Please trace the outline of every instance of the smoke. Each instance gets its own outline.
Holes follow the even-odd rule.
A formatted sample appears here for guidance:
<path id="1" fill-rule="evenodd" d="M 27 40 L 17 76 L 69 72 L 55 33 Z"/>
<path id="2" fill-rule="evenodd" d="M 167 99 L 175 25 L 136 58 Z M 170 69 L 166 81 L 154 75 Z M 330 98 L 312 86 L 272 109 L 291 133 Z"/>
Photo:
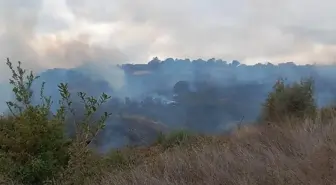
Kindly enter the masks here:
<path id="1" fill-rule="evenodd" d="M 123 70 L 122 70 L 118 67 L 116 65 L 110 64 L 107 62 L 102 62 L 105 60 L 93 60 L 96 61 L 102 61 L 100 62 L 88 62 L 81 66 L 76 69 L 85 75 L 89 76 L 94 80 L 101 80 L 106 82 L 110 85 L 108 86 L 115 91 L 120 90 L 125 84 L 125 75 Z"/>
<path id="2" fill-rule="evenodd" d="M 35 62 L 37 55 L 30 45 L 30 43 L 34 37 L 34 29 L 37 23 L 38 13 L 42 5 L 42 1 L 40 0 L 27 1 L 23 0 L 16 0 L 10 1 L 4 0 L 0 0 L 0 28 L 1 32 L 0 37 L 0 59 L 4 61 L 1 64 L 1 73 L 5 75 L 1 75 L 0 80 L 4 81 L 4 77 L 8 77 L 8 69 L 4 66 L 6 57 L 10 57 L 14 60 L 19 60 L 24 59 L 31 68 L 37 67 Z"/>
<path id="3" fill-rule="evenodd" d="M 0 61 L 1 59 L 0 68 L 0 74 L 1 72 L 0 80 L 1 83 L 0 110 L 3 111 L 6 109 L 5 101 L 8 101 L 11 97 L 10 91 L 10 87 L 8 83 L 4 83 L 11 75 L 5 63 L 6 61 L 6 57 L 9 57 L 15 60 L 25 59 L 27 62 L 25 66 L 29 66 L 31 68 L 38 68 L 33 61 L 36 59 L 36 55 L 35 51 L 31 48 L 30 43 L 31 40 L 34 36 L 34 28 L 37 22 L 38 12 L 41 7 L 41 1 L 39 0 L 30 1 L 20 0 L 0 0 Z"/>
<path id="4" fill-rule="evenodd" d="M 72 27 L 80 27 L 84 22 L 79 21 L 78 25 L 74 24 L 77 19 L 61 11 L 57 12 L 61 15 L 46 12 L 52 6 L 56 8 L 59 6 L 63 6 L 60 10 L 64 10 L 64 3 L 61 1 L 52 3 L 51 1 L 33 0 L 29 1 L 25 0 L 0 0 L 0 59 L 1 61 L 0 66 L 1 99 L 0 111 L 4 111 L 6 108 L 3 102 L 7 101 L 11 99 L 10 89 L 8 83 L 8 79 L 11 75 L 5 63 L 8 56 L 13 63 L 22 60 L 24 68 L 32 70 L 35 72 L 40 73 L 47 69 L 54 68 L 74 68 L 82 65 L 83 73 L 87 74 L 89 78 L 96 79 L 106 80 L 112 88 L 122 88 L 124 81 L 124 72 L 115 66 L 112 74 L 112 68 L 107 66 L 123 63 L 128 61 L 128 57 L 121 52 L 118 48 L 111 45 L 107 46 L 99 45 L 95 43 L 95 39 L 91 33 L 86 30 L 76 30 L 71 32 Z M 70 33 L 63 31 L 70 29 Z M 54 79 L 55 83 L 61 81 Z M 110 72 L 106 72 L 108 68 Z"/>

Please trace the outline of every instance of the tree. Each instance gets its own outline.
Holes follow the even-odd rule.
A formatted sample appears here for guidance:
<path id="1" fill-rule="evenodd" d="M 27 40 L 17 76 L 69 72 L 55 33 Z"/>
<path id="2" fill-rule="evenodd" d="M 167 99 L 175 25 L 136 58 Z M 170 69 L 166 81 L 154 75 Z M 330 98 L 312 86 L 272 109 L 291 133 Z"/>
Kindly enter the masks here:
<path id="1" fill-rule="evenodd" d="M 281 121 L 289 117 L 301 118 L 300 119 L 308 117 L 314 117 L 316 114 L 316 104 L 314 98 L 314 93 L 313 80 L 310 78 L 306 79 L 302 79 L 299 83 L 295 82 L 295 83 L 289 85 L 285 85 L 284 79 L 279 79 L 273 87 L 273 91 L 269 93 L 265 103 L 264 103 L 261 117 L 262 121 L 271 122 L 276 122 Z"/>
<path id="2" fill-rule="evenodd" d="M 84 117 L 82 120 L 77 120 L 74 123 L 76 130 L 76 137 L 71 140 L 66 136 L 64 131 L 67 112 L 70 112 L 75 115 L 75 110 L 71 107 L 72 103 L 67 84 L 61 84 L 58 86 L 62 99 L 60 102 L 60 107 L 55 114 L 50 116 L 51 97 L 44 96 L 44 82 L 42 85 L 40 92 L 41 103 L 37 105 L 32 105 L 31 102 L 33 95 L 31 88 L 34 81 L 39 77 L 34 75 L 31 70 L 27 75 L 27 71 L 21 68 L 21 61 L 15 69 L 7 58 L 7 63 L 12 73 L 12 77 L 9 82 L 13 86 L 12 90 L 15 96 L 15 100 L 6 102 L 11 113 L 9 116 L 0 120 L 0 176 L 8 177 L 19 181 L 25 184 L 41 184 L 47 180 L 53 179 L 62 171 L 73 167 L 74 160 L 77 151 L 89 151 L 88 145 L 91 140 L 95 138 L 100 129 L 104 128 L 104 121 L 112 114 L 105 112 L 98 121 L 90 124 L 90 118 L 97 109 L 111 97 L 103 93 L 98 99 L 88 96 L 84 92 L 79 92 L 78 94 L 85 108 Z M 73 146 L 81 146 L 81 149 L 77 148 L 74 150 Z M 80 166 L 80 164 L 75 165 Z"/>

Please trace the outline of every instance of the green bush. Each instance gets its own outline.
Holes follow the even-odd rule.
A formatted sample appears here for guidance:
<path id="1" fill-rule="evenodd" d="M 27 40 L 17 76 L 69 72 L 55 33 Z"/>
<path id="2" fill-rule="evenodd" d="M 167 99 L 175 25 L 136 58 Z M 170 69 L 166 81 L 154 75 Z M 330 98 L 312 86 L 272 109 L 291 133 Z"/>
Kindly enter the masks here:
<path id="1" fill-rule="evenodd" d="M 51 98 L 43 95 L 44 86 L 43 82 L 40 93 L 41 103 L 35 106 L 31 102 L 33 95 L 31 88 L 33 82 L 39 77 L 30 72 L 27 76 L 27 71 L 21 68 L 21 62 L 15 69 L 7 58 L 7 64 L 12 72 L 12 77 L 9 82 L 13 87 L 13 92 L 16 100 L 7 102 L 8 107 L 10 111 L 10 115 L 0 118 L 0 176 L 12 179 L 24 184 L 43 184 L 45 181 L 57 178 L 57 176 L 69 170 L 73 165 L 72 164 L 76 155 L 80 151 L 89 151 L 88 143 L 97 135 L 99 130 L 103 128 L 105 120 L 111 115 L 106 112 L 98 121 L 93 124 L 89 123 L 90 118 L 97 108 L 107 101 L 110 97 L 103 93 L 98 100 L 92 97 L 87 97 L 85 93 L 78 93 L 85 107 L 85 119 L 75 122 L 76 134 L 75 139 L 70 139 L 65 136 L 65 118 L 67 112 L 75 113 L 71 106 L 70 94 L 68 91 L 67 84 L 60 84 L 59 89 L 62 99 L 60 102 L 60 107 L 55 115 L 50 115 Z M 82 148 L 74 150 L 74 146 Z M 82 164 L 76 164 L 77 166 Z"/>
<path id="2" fill-rule="evenodd" d="M 269 122 L 275 122 L 282 121 L 287 118 L 291 117 L 292 118 L 300 118 L 298 119 L 309 117 L 314 117 L 316 114 L 316 104 L 314 98 L 313 80 L 310 78 L 306 79 L 303 79 L 299 82 L 294 83 L 289 85 L 285 85 L 284 80 L 280 79 L 273 87 L 273 91 L 269 93 L 265 103 L 264 103 L 262 112 L 261 117 L 262 121 Z"/>
<path id="3" fill-rule="evenodd" d="M 175 146 L 182 145 L 188 142 L 193 135 L 194 134 L 190 132 L 185 130 L 176 130 L 178 131 L 174 131 L 166 135 L 165 135 L 162 133 L 159 135 L 156 141 L 156 144 L 158 144 L 164 147 L 165 148 L 169 148 Z"/>

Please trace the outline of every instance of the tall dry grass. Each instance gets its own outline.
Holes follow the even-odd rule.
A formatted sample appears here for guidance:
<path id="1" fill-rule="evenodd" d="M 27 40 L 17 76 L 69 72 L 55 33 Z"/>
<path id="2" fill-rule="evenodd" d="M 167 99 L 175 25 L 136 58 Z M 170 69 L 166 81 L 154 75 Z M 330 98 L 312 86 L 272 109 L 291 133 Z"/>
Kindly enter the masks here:
<path id="1" fill-rule="evenodd" d="M 129 171 L 122 171 L 115 175 L 107 175 L 104 177 L 103 184 L 114 184 L 161 185 L 190 184 L 195 185 L 200 184 L 251 185 L 256 184 L 260 185 L 295 184 L 313 185 L 318 184 L 336 184 L 336 169 L 334 169 L 336 156 L 336 116 L 329 123 L 318 123 L 314 121 L 307 120 L 300 124 L 285 124 L 282 127 L 276 126 L 245 127 L 235 132 L 229 137 L 223 137 L 221 142 L 209 142 L 208 140 L 188 147 L 177 147 L 163 153 L 158 156 L 149 163 L 143 164 Z"/>

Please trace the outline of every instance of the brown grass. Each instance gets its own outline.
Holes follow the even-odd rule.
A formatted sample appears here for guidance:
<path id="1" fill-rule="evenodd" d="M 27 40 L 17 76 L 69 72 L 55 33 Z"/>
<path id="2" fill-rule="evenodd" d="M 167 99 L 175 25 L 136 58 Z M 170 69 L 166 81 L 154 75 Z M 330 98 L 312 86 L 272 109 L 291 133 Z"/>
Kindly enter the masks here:
<path id="1" fill-rule="evenodd" d="M 235 131 L 231 135 L 213 136 L 192 136 L 186 145 L 165 148 L 158 145 L 147 147 L 123 148 L 118 155 L 125 157 L 122 161 L 115 157 L 105 157 L 94 155 L 87 155 L 93 158 L 85 158 L 78 149 L 73 151 L 79 155 L 73 155 L 71 171 L 65 171 L 61 179 L 56 179 L 53 185 L 99 184 L 114 185 L 125 185 L 129 184 L 140 185 L 173 185 L 178 184 L 193 185 L 204 184 L 215 185 L 219 184 L 232 185 L 257 185 L 300 184 L 305 185 L 326 184 L 336 184 L 336 172 L 334 168 L 336 156 L 336 117 L 334 116 L 329 122 L 315 121 L 308 120 L 299 122 L 291 120 L 287 123 L 266 125 L 262 124 L 251 126 L 244 126 Z M 17 184 L 0 175 L 0 184 Z M 78 162 L 81 168 L 74 168 Z M 85 167 L 81 161 L 85 161 Z"/>
<path id="2" fill-rule="evenodd" d="M 336 170 L 334 169 L 336 153 L 336 117 L 330 123 L 322 124 L 306 121 L 301 124 L 285 124 L 286 127 L 269 126 L 251 127 L 244 127 L 228 137 L 219 138 L 211 140 L 207 139 L 202 142 L 196 142 L 187 147 L 176 147 L 155 156 L 148 162 L 140 165 L 130 170 L 122 171 L 115 174 L 108 174 L 104 176 L 103 184 L 135 184 L 139 185 L 146 184 L 151 185 L 196 184 L 215 184 L 250 185 L 257 184 L 261 185 L 294 184 L 336 184 Z"/>

